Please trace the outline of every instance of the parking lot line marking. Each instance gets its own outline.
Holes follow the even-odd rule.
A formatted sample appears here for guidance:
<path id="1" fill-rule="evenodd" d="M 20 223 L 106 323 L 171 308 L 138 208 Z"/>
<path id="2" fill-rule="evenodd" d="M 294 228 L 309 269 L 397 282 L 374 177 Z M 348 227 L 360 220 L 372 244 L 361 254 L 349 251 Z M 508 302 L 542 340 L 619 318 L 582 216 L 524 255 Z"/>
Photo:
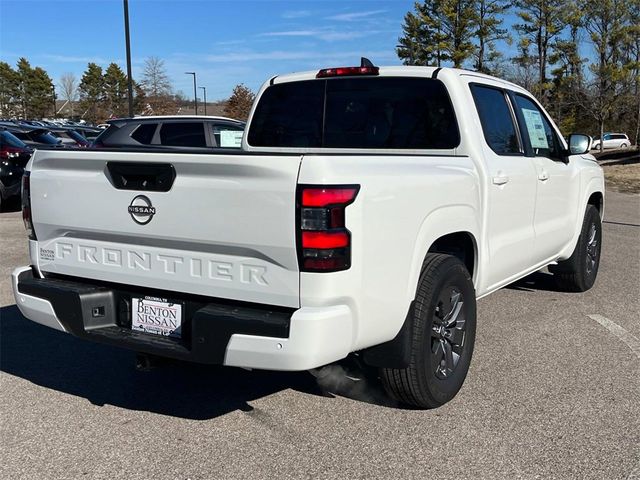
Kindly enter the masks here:
<path id="1" fill-rule="evenodd" d="M 603 316 L 595 314 L 586 316 L 597 322 L 610 331 L 614 335 L 621 339 L 634 353 L 640 359 L 640 340 L 620 326 L 614 322 Z"/>

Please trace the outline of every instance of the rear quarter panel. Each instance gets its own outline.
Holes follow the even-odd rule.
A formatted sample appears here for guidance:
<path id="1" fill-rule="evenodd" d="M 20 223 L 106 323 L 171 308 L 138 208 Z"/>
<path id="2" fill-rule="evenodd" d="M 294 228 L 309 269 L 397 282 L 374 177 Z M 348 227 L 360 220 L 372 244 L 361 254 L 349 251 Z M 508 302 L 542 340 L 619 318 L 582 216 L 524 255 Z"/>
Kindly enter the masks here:
<path id="1" fill-rule="evenodd" d="M 316 307 L 345 304 L 351 308 L 354 320 L 352 351 L 381 343 L 394 337 L 402 326 L 409 306 L 415 295 L 421 265 L 430 246 L 440 236 L 458 231 L 469 231 L 477 239 L 481 220 L 479 213 L 480 198 L 478 174 L 472 160 L 466 156 L 364 155 L 308 155 L 304 157 L 299 177 L 299 184 L 359 184 L 361 188 L 355 202 L 346 209 L 346 224 L 352 235 L 352 264 L 349 270 L 329 274 L 301 273 L 300 283 L 301 307 Z"/>

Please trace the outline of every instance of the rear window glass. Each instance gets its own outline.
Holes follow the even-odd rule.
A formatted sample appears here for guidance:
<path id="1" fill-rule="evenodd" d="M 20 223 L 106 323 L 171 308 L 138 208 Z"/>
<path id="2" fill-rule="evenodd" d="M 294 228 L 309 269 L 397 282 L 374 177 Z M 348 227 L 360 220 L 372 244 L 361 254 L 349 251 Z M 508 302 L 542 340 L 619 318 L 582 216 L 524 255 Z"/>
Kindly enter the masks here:
<path id="1" fill-rule="evenodd" d="M 196 147 L 206 147 L 205 131 L 203 122 L 178 122 L 174 123 L 163 123 L 160 132 L 161 145 L 173 146 Z"/>
<path id="2" fill-rule="evenodd" d="M 451 149 L 459 145 L 459 131 L 451 103 L 445 87 L 440 81 L 433 79 L 384 77 L 350 78 L 315 80 L 282 84 L 269 87 L 261 98 L 252 122 L 248 138 L 249 144 L 256 146 L 399 149 Z"/>
<path id="3" fill-rule="evenodd" d="M 151 143 L 157 127 L 158 123 L 143 123 L 137 127 L 135 131 L 130 136 L 139 143 L 147 145 Z"/>

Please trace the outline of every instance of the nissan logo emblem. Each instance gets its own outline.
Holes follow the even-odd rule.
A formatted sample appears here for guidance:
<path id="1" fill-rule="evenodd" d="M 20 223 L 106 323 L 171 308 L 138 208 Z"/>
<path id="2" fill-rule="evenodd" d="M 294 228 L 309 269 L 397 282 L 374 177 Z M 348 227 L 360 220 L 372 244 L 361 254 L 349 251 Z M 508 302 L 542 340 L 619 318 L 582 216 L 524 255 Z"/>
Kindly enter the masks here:
<path id="1" fill-rule="evenodd" d="M 133 199 L 128 207 L 128 211 L 134 221 L 135 222 L 140 225 L 146 225 L 151 221 L 157 210 L 153 207 L 149 198 L 143 195 L 139 195 L 133 198 Z"/>

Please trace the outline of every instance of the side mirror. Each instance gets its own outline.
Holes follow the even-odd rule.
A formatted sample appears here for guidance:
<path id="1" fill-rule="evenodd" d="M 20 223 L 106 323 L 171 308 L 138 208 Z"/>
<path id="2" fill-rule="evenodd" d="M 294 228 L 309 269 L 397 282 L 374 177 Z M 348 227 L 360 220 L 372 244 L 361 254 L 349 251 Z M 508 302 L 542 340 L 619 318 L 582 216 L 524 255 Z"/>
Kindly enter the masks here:
<path id="1" fill-rule="evenodd" d="M 589 152 L 592 141 L 591 137 L 587 135 L 574 133 L 569 135 L 568 141 L 569 147 L 569 155 L 579 155 L 584 154 Z"/>

